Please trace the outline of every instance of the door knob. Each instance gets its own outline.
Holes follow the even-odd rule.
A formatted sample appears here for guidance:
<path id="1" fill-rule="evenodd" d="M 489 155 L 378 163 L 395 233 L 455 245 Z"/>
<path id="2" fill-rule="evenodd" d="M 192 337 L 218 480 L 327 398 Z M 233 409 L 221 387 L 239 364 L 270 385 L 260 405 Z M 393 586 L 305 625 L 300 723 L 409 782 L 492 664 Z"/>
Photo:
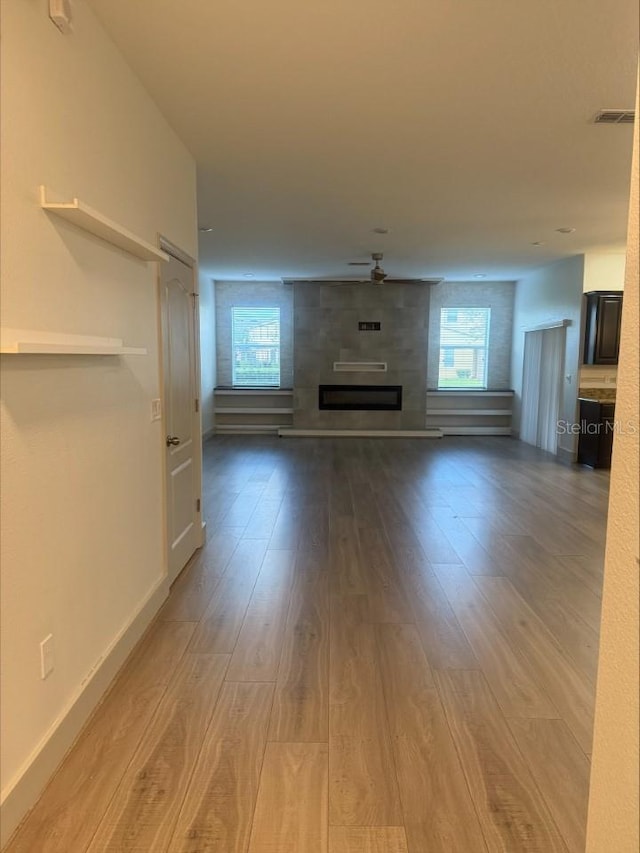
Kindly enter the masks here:
<path id="1" fill-rule="evenodd" d="M 167 447 L 170 446 L 176 446 L 180 444 L 180 440 L 179 437 L 175 436 L 167 436 L 166 439 L 166 443 Z"/>

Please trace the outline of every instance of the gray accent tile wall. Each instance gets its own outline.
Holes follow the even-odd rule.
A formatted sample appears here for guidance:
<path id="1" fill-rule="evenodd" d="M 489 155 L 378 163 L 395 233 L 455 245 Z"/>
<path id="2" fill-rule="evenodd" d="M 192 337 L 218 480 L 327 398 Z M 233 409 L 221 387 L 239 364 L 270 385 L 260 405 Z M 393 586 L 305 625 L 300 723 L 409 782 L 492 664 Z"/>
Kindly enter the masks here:
<path id="1" fill-rule="evenodd" d="M 371 284 L 295 282 L 294 288 L 294 427 L 303 429 L 425 429 L 427 348 L 430 286 L 421 284 L 386 284 L 378 286 Z M 403 385 L 403 411 L 343 412 L 318 410 L 318 384 Z M 335 361 L 368 361 L 387 362 L 387 373 L 335 373 L 332 366 Z M 359 321 L 380 321 L 381 331 L 358 331 Z"/>
<path id="2" fill-rule="evenodd" d="M 487 386 L 494 390 L 505 390 L 510 388 L 510 382 L 513 317 L 515 286 L 514 282 L 479 282 L 444 282 L 431 288 L 431 295 L 428 355 L 428 388 L 436 390 L 438 385 L 439 347 L 441 309 L 447 307 L 487 307 L 491 308 L 488 370 Z"/>
<path id="3" fill-rule="evenodd" d="M 218 386 L 232 386 L 232 334 L 231 311 L 232 307 L 280 307 L 280 334 L 281 338 L 280 369 L 280 385 L 284 388 L 291 388 L 293 384 L 293 287 L 277 282 L 249 281 L 245 282 L 215 281 L 217 380 Z"/>

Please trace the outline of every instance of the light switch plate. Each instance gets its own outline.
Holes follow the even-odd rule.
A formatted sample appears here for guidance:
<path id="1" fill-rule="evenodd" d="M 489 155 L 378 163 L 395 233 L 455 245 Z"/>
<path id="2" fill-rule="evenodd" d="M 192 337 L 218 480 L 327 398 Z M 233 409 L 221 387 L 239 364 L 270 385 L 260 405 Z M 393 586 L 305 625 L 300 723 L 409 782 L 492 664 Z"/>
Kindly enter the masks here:
<path id="1" fill-rule="evenodd" d="M 161 399 L 157 398 L 151 400 L 151 417 L 152 421 L 156 421 L 161 419 L 162 414 Z"/>

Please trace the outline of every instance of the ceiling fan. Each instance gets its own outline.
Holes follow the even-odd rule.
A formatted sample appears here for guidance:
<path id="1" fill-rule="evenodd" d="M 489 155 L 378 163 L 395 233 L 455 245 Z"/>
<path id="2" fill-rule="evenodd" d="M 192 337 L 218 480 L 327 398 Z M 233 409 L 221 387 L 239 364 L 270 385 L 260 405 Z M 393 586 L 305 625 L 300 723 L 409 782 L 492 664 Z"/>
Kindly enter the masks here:
<path id="1" fill-rule="evenodd" d="M 444 281 L 444 277 L 414 278 L 398 278 L 388 276 L 381 264 L 383 257 L 383 253 L 379 252 L 375 252 L 371 254 L 372 262 L 351 262 L 349 266 L 367 266 L 372 265 L 368 279 L 331 278 L 305 279 L 303 281 L 314 282 L 321 284 L 339 285 L 356 284 L 364 284 L 371 283 L 376 285 L 389 284 L 412 284 L 435 285 Z M 291 284 L 296 280 L 292 279 L 283 279 L 283 283 L 287 284 Z"/>
<path id="2" fill-rule="evenodd" d="M 375 252 L 371 254 L 372 262 L 372 266 L 368 280 L 360 281 L 355 283 L 368 283 L 367 281 L 376 285 L 389 284 L 409 284 L 418 283 L 432 285 L 442 282 L 444 279 L 440 277 L 434 278 L 398 278 L 389 276 L 382 267 L 383 253 L 379 252 Z M 353 262 L 351 266 L 366 266 L 367 262 Z M 353 281 L 345 281 L 345 283 L 354 283 Z"/>

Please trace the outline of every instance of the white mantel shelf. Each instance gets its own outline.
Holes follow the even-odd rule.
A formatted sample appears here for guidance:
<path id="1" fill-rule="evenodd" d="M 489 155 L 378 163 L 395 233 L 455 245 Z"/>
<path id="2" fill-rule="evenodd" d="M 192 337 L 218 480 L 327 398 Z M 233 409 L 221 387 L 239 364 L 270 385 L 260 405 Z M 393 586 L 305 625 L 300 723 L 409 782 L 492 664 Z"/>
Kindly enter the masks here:
<path id="1" fill-rule="evenodd" d="M 147 355 L 147 349 L 124 346 L 122 339 L 91 336 L 86 336 L 28 330 L 22 330 L 3 328 L 0 332 L 0 353 L 7 355 L 141 355 Z"/>
<path id="2" fill-rule="evenodd" d="M 89 206 L 77 198 L 64 202 L 54 202 L 47 199 L 47 190 L 46 186 L 40 186 L 40 204 L 43 209 L 65 219 L 80 228 L 145 261 L 168 261 L 169 257 L 166 253 L 126 229 L 120 225 Z"/>
<path id="3" fill-rule="evenodd" d="M 333 372 L 387 372 L 387 362 L 333 362 Z"/>

